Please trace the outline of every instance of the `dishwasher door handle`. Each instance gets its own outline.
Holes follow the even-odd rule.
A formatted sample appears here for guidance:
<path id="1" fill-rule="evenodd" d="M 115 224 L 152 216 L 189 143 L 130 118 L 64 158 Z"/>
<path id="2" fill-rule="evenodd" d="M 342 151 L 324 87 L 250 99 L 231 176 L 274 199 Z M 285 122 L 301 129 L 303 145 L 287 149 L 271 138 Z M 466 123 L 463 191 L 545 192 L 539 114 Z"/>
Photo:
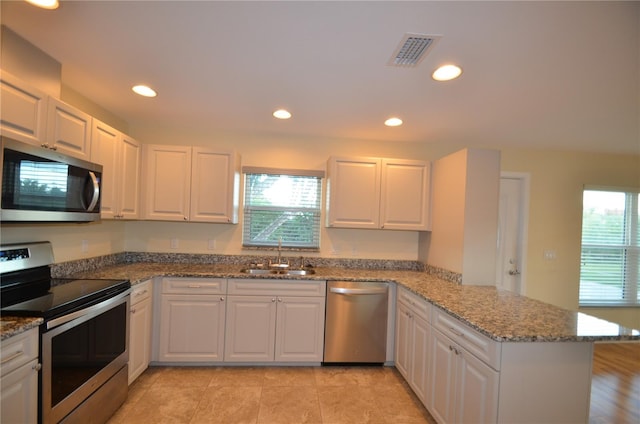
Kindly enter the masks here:
<path id="1" fill-rule="evenodd" d="M 386 294 L 388 290 L 387 287 L 381 288 L 364 288 L 360 289 L 356 288 L 350 288 L 332 287 L 329 292 L 333 293 L 349 295 L 365 295 L 382 294 Z"/>

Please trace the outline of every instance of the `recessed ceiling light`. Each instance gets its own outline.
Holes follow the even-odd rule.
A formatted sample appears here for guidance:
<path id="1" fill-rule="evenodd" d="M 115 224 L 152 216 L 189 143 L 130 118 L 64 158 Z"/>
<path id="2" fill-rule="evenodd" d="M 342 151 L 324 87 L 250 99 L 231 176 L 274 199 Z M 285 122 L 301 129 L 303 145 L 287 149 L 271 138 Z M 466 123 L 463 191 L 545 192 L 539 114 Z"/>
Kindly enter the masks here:
<path id="1" fill-rule="evenodd" d="M 145 85 L 137 85 L 131 88 L 136 93 L 142 96 L 147 97 L 156 97 L 157 95 L 156 91 L 149 87 Z"/>
<path id="2" fill-rule="evenodd" d="M 290 112 L 284 109 L 280 109 L 275 111 L 274 110 L 273 115 L 274 117 L 280 119 L 288 119 L 292 116 Z"/>
<path id="3" fill-rule="evenodd" d="M 388 126 L 393 127 L 402 125 L 403 121 L 399 118 L 395 117 L 391 117 L 385 121 L 385 125 Z"/>
<path id="4" fill-rule="evenodd" d="M 59 8 L 59 4 L 58 0 L 25 0 L 29 3 L 35 6 L 42 8 L 51 10 Z"/>
<path id="5" fill-rule="evenodd" d="M 445 65 L 438 68 L 433 72 L 432 77 L 434 80 L 441 81 L 448 81 L 456 78 L 460 76 L 462 72 L 461 68 L 455 65 Z"/>

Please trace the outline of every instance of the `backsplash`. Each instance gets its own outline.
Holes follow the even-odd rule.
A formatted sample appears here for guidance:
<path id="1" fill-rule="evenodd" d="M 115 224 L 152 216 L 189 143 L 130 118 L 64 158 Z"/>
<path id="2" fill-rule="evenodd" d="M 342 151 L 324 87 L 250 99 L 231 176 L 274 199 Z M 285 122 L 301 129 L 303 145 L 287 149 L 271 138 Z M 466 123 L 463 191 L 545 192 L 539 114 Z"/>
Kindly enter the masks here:
<path id="1" fill-rule="evenodd" d="M 154 263 L 171 263 L 216 264 L 246 266 L 252 263 L 262 263 L 270 259 L 274 259 L 273 256 L 263 255 L 258 256 L 250 255 L 227 255 L 136 252 L 123 252 L 115 254 L 53 264 L 51 268 L 52 277 L 61 277 L 82 272 L 88 272 L 102 268 L 119 264 L 149 262 Z M 358 259 L 324 258 L 308 258 L 304 257 L 304 265 L 310 264 L 314 267 L 331 267 L 351 269 L 368 269 L 391 270 L 425 271 L 424 265 L 418 261 L 400 260 Z M 283 256 L 281 260 L 288 261 L 294 268 L 301 263 L 301 256 Z"/>

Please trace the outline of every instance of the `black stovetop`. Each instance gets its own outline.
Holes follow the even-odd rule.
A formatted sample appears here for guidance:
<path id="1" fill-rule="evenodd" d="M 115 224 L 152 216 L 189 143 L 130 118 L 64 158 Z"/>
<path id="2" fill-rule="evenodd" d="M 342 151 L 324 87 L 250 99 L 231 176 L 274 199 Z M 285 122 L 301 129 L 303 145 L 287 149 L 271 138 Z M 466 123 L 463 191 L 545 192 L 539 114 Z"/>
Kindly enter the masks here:
<path id="1" fill-rule="evenodd" d="M 49 319 L 64 315 L 100 302 L 125 291 L 131 287 L 129 280 L 85 279 L 57 279 L 52 281 L 52 286 L 46 293 L 41 293 L 36 297 L 8 306 L 3 307 L 0 313 L 5 316 L 11 315 L 18 316 L 34 316 Z"/>

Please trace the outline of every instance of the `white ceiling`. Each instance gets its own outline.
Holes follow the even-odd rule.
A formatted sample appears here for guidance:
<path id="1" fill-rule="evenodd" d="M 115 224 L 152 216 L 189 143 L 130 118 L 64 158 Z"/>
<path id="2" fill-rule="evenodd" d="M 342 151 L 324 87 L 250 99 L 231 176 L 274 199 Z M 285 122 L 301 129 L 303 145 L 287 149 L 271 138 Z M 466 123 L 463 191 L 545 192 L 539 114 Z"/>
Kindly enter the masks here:
<path id="1" fill-rule="evenodd" d="M 2 1 L 2 23 L 62 63 L 64 83 L 128 122 L 131 126 L 192 127 L 201 131 L 299 136 L 327 137 L 432 143 L 463 143 L 469 146 L 532 147 L 640 153 L 640 2 L 419 2 L 340 2 L 86 1 L 66 2 L 56 11 L 39 10 L 23 2 Z M 386 65 L 394 50 L 406 32 L 442 35 L 441 39 L 417 68 L 399 68 Z M 453 61 L 464 69 L 461 79 L 440 84 L 429 77 L 435 66 Z M 131 85 L 141 82 L 149 83 L 160 93 L 156 99 L 140 98 L 130 92 Z M 290 121 L 276 121 L 270 113 L 281 106 L 294 113 Z M 384 128 L 383 121 L 392 114 L 401 117 L 406 124 L 397 128 Z"/>

